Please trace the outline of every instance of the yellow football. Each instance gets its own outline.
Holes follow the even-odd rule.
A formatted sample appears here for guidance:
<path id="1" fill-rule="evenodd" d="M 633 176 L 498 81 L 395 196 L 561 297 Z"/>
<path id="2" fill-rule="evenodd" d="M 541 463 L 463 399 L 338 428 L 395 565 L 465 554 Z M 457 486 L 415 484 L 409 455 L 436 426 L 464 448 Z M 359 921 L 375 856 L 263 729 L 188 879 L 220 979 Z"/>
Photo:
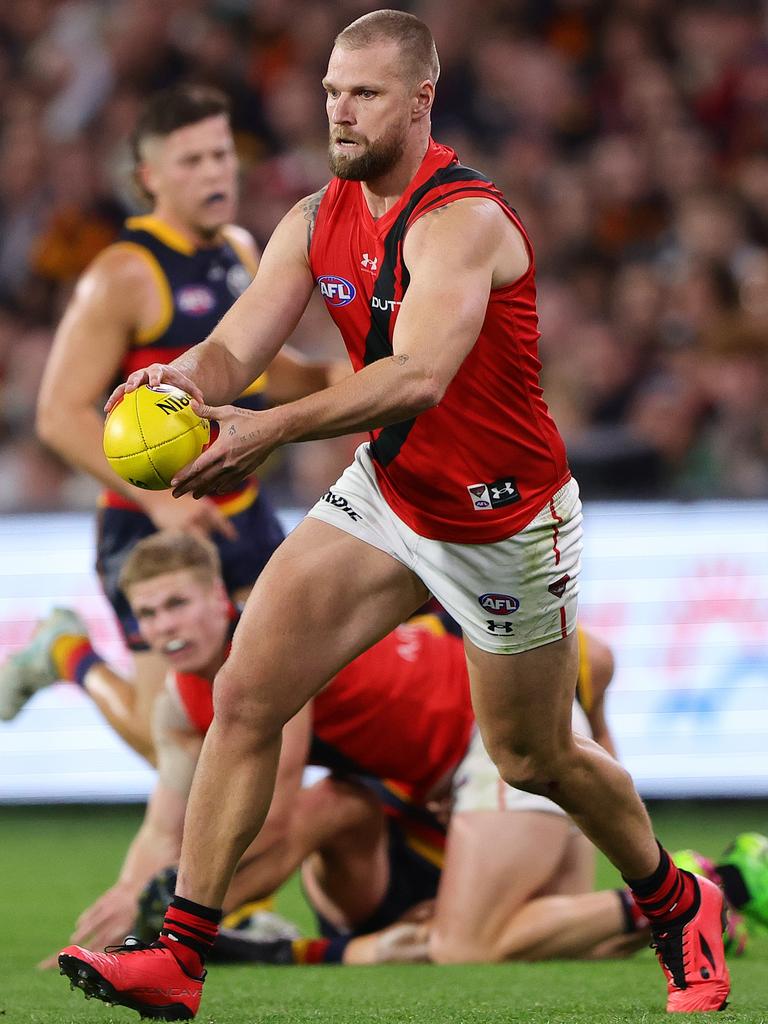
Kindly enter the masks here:
<path id="1" fill-rule="evenodd" d="M 169 488 L 172 477 L 183 467 L 198 457 L 210 440 L 210 422 L 201 418 L 192 410 L 189 395 L 172 385 L 161 384 L 153 387 L 144 385 L 129 393 L 110 411 L 105 424 L 103 446 L 108 462 L 121 478 L 142 489 L 160 490 Z"/>

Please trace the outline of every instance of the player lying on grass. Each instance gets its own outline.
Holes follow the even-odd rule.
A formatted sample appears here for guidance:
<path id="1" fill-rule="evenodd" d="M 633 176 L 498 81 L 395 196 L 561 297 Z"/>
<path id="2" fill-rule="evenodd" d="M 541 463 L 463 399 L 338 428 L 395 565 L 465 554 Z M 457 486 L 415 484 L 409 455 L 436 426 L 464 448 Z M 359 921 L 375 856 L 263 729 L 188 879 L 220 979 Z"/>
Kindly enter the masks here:
<path id="1" fill-rule="evenodd" d="M 340 956 L 342 933 L 349 928 L 365 934 L 390 924 L 421 901 L 436 896 L 445 833 L 425 805 L 455 789 L 455 810 L 449 830 L 447 858 L 432 935 L 432 956 L 440 960 L 596 955 L 602 943 L 617 939 L 637 921 L 624 893 L 592 893 L 592 848 L 555 805 L 502 784 L 475 731 L 461 642 L 450 635 L 436 635 L 433 628 L 417 622 L 401 627 L 339 673 L 314 701 L 309 712 L 296 718 L 286 730 L 277 794 L 266 827 L 245 856 L 228 894 L 226 910 L 273 891 L 306 859 L 306 883 L 322 916 L 339 941 L 324 949 L 326 959 Z M 125 565 L 121 580 L 149 646 L 170 662 L 169 686 L 156 707 L 156 733 L 159 755 L 159 779 L 142 826 L 127 855 L 117 883 L 80 917 L 75 938 L 97 946 L 118 939 L 132 926 L 139 892 L 154 873 L 177 858 L 187 793 L 203 736 L 212 718 L 211 679 L 226 656 L 232 621 L 214 553 L 206 543 L 184 535 L 160 533 L 139 543 Z M 610 746 L 602 702 L 612 667 L 609 651 L 594 639 L 581 671 L 581 693 L 598 736 Z M 396 781 L 363 787 L 351 780 L 329 779 L 305 792 L 298 789 L 306 759 L 349 773 Z M 319 958 L 317 945 L 308 951 L 297 944 L 296 958 Z M 360 943 L 349 956 L 363 956 Z M 584 894 L 560 900 L 556 894 Z M 471 875 L 479 869 L 483 886 Z"/>

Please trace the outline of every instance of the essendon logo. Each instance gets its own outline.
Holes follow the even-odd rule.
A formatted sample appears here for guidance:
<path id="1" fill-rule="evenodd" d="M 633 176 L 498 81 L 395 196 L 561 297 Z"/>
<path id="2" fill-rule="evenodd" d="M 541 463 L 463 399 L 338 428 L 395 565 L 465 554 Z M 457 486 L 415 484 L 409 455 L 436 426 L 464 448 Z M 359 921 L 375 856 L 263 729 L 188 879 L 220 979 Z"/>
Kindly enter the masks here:
<path id="1" fill-rule="evenodd" d="M 548 591 L 559 599 L 563 596 L 568 582 L 570 581 L 570 576 L 566 573 L 562 578 L 548 586 Z"/>
<path id="2" fill-rule="evenodd" d="M 520 601 L 515 597 L 509 595 L 497 593 L 487 593 L 480 596 L 478 600 L 483 609 L 495 615 L 504 616 L 509 615 L 517 611 L 520 606 Z"/>
<path id="3" fill-rule="evenodd" d="M 354 300 L 356 293 L 355 285 L 343 278 L 332 275 L 324 275 L 317 279 L 320 287 L 320 291 L 327 304 L 332 307 L 344 307 Z"/>

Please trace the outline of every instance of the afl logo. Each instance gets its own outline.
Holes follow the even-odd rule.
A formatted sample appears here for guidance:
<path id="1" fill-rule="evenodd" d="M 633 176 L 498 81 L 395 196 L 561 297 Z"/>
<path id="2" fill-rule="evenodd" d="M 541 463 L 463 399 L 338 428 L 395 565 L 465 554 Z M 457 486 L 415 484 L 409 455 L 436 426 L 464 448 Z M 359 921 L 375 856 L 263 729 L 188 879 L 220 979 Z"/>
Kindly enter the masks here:
<path id="1" fill-rule="evenodd" d="M 210 312 L 216 305 L 216 297 L 212 290 L 204 285 L 190 285 L 177 290 L 175 297 L 177 306 L 180 312 L 192 316 L 203 316 Z"/>
<path id="2" fill-rule="evenodd" d="M 520 603 L 518 599 L 512 596 L 498 593 L 487 593 L 480 596 L 478 600 L 483 609 L 493 614 L 502 616 L 511 614 L 517 611 L 520 607 Z"/>
<path id="3" fill-rule="evenodd" d="M 356 295 L 356 289 L 352 283 L 343 278 L 331 275 L 325 275 L 318 278 L 321 293 L 329 307 L 343 307 L 353 301 Z"/>

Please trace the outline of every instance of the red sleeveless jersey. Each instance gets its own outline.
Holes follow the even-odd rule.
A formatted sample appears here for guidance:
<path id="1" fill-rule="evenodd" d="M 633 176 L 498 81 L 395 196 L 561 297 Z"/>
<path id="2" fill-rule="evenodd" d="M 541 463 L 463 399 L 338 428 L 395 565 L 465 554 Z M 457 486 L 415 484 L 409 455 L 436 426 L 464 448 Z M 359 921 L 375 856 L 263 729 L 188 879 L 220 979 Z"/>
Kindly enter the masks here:
<path id="1" fill-rule="evenodd" d="M 342 335 L 355 371 L 392 353 L 392 337 L 398 311 L 411 278 L 403 257 L 403 243 L 409 227 L 426 213 L 454 201 L 472 196 L 495 201 L 523 235 L 530 257 L 530 268 L 514 283 L 492 291 L 481 332 L 438 406 L 407 421 L 372 431 L 370 449 L 382 493 L 394 512 L 419 535 L 447 542 L 488 543 L 503 539 L 523 529 L 570 476 L 564 444 L 543 400 L 539 381 L 538 337 L 533 249 L 522 225 L 500 191 L 481 173 L 460 165 L 454 151 L 431 140 L 422 165 L 396 205 L 377 221 L 372 218 L 359 182 L 332 179 L 319 207 L 310 250 L 310 266 L 331 314 Z"/>
<path id="2" fill-rule="evenodd" d="M 313 762 L 392 780 L 408 787 L 414 799 L 422 799 L 438 781 L 450 775 L 466 752 L 474 722 L 463 645 L 459 639 L 450 635 L 436 635 L 432 629 L 416 623 L 403 625 L 345 667 L 313 701 Z M 176 690 L 191 722 L 200 731 L 205 733 L 213 718 L 212 689 L 210 681 L 191 673 L 175 673 Z"/>

